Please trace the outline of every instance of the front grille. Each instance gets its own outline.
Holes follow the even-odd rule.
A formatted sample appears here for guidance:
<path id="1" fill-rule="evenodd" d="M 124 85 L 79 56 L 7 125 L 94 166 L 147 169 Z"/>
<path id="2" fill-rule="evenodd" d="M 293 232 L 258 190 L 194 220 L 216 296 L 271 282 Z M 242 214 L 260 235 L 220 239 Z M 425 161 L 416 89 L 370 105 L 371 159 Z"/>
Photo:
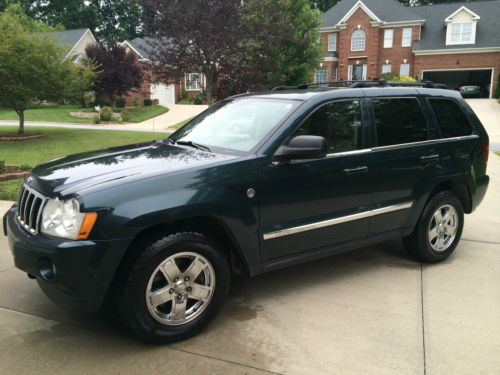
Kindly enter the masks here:
<path id="1" fill-rule="evenodd" d="M 47 199 L 41 194 L 25 184 L 24 183 L 20 190 L 17 211 L 17 218 L 24 228 L 33 234 L 38 233 L 40 225 L 43 207 Z"/>

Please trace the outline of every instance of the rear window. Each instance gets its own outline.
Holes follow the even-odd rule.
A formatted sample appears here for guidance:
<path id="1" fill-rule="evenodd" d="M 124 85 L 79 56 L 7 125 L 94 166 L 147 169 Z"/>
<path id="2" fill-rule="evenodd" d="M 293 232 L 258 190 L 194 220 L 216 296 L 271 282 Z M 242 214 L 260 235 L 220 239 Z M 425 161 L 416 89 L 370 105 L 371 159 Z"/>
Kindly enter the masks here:
<path id="1" fill-rule="evenodd" d="M 373 99 L 373 103 L 375 119 L 377 131 L 378 146 L 384 146 L 424 141 L 428 139 L 428 133 L 426 121 L 421 108 L 416 98 L 384 98 L 382 99 Z"/>
<path id="2" fill-rule="evenodd" d="M 443 137 L 447 138 L 471 135 L 472 133 L 472 129 L 469 121 L 460 107 L 454 100 L 446 99 L 438 99 L 428 98 L 429 102 L 435 115 Z"/>

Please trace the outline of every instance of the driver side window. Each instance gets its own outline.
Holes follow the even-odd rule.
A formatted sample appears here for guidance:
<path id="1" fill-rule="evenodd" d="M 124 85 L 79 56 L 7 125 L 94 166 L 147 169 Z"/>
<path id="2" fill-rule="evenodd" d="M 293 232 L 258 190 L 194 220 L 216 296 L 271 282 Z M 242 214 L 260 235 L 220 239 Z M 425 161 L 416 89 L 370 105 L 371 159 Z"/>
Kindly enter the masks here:
<path id="1" fill-rule="evenodd" d="M 324 105 L 318 109 L 307 119 L 302 124 L 293 136 L 304 135 L 312 135 L 321 136 L 325 138 L 327 142 L 329 154 L 357 150 L 362 148 L 361 117 L 361 105 L 359 99 L 351 100 L 337 101 Z"/>

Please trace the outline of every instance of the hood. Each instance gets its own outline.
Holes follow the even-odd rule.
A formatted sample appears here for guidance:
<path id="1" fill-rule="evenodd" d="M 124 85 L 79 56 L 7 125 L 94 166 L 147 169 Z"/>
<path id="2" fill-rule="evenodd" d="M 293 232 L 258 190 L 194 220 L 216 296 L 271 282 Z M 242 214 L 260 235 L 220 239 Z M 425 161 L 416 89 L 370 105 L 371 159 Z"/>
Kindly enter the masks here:
<path id="1" fill-rule="evenodd" d="M 40 186 L 41 190 L 63 195 L 74 193 L 89 187 L 114 181 L 118 183 L 124 183 L 128 181 L 155 175 L 169 173 L 180 170 L 194 168 L 236 158 L 235 156 L 222 155 L 190 148 L 172 145 L 159 142 L 153 142 L 77 154 L 47 162 L 36 167 L 32 174 L 35 183 Z"/>

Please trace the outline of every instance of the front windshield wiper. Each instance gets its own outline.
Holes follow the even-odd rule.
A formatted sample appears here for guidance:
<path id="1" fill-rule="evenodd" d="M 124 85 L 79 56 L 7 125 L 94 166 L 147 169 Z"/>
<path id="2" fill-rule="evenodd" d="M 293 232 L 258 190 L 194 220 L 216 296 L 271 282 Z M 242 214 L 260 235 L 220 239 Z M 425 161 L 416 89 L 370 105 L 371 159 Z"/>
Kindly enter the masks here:
<path id="1" fill-rule="evenodd" d="M 181 145 L 192 147 L 197 149 L 206 151 L 210 152 L 211 150 L 209 147 L 198 143 L 195 143 L 191 141 L 174 141 L 173 139 L 167 138 L 171 143 Z"/>

